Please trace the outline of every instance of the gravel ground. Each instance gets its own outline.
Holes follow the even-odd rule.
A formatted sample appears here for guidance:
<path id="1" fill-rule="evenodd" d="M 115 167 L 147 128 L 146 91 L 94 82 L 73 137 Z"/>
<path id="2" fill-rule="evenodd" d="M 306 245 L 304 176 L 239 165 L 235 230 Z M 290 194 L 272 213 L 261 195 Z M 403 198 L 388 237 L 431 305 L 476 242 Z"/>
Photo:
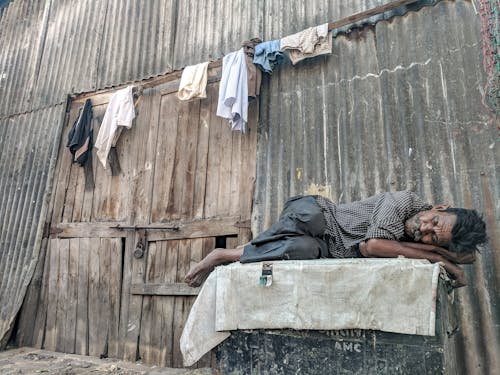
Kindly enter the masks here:
<path id="1" fill-rule="evenodd" d="M 59 375 L 80 374 L 109 374 L 132 375 L 144 374 L 153 375 L 208 375 L 212 374 L 212 370 L 208 368 L 200 369 L 183 369 L 152 367 L 134 363 L 111 359 L 102 359 L 85 356 L 52 352 L 30 348 L 18 348 L 0 352 L 0 375 L 29 374 L 55 374 Z"/>

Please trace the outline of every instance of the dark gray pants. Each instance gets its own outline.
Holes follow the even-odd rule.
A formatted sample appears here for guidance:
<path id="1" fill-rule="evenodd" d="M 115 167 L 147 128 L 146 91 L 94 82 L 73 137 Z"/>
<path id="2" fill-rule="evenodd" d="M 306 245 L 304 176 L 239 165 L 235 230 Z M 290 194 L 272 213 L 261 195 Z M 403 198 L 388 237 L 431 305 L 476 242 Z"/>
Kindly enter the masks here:
<path id="1" fill-rule="evenodd" d="M 268 260 L 298 260 L 315 259 L 329 256 L 328 248 L 323 236 L 325 229 L 325 218 L 320 208 L 313 196 L 299 196 L 288 199 L 278 221 L 268 229 L 260 234 L 248 245 L 244 247 L 243 254 L 240 259 L 242 263 L 263 261 Z"/>

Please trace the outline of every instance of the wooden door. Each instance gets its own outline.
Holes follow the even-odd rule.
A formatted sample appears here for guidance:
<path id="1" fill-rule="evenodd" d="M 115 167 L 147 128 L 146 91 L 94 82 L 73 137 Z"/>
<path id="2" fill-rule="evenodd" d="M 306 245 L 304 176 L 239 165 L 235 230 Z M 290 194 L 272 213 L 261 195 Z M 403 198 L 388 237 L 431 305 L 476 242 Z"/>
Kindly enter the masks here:
<path id="1" fill-rule="evenodd" d="M 136 103 L 136 118 L 131 129 L 123 131 L 116 147 L 120 170 L 113 175 L 110 169 L 104 169 L 93 153 L 93 188 L 86 186 L 86 176 L 82 167 L 71 163 L 71 155 L 65 146 L 68 132 L 84 103 L 82 98 L 71 104 L 59 154 L 47 228 L 47 247 L 39 307 L 36 313 L 33 346 L 70 353 L 121 358 L 133 361 L 140 359 L 146 363 L 161 366 L 182 367 L 179 339 L 185 321 L 199 289 L 188 288 L 183 279 L 189 268 L 216 247 L 233 247 L 250 239 L 250 222 L 255 173 L 257 102 L 250 105 L 249 133 L 245 134 L 231 132 L 228 123 L 216 116 L 220 68 L 211 69 L 206 99 L 180 103 L 176 96 L 178 79 L 146 88 Z M 112 91 L 92 96 L 95 139 Z M 210 353 L 196 366 L 209 366 L 211 361 Z"/>
<path id="2" fill-rule="evenodd" d="M 133 258 L 130 267 L 124 274 L 131 273 L 129 300 L 123 303 L 122 317 L 127 316 L 128 336 L 124 338 L 127 343 L 125 357 L 131 359 L 138 357 L 146 363 L 172 367 L 182 367 L 182 359 L 179 347 L 179 340 L 185 321 L 199 289 L 188 288 L 183 279 L 190 267 L 201 260 L 207 253 L 216 247 L 234 247 L 249 240 L 251 208 L 255 176 L 256 130 L 257 103 L 251 105 L 250 131 L 246 134 L 231 132 L 227 122 L 215 116 L 217 104 L 218 83 L 213 77 L 207 88 L 207 99 L 181 103 L 176 96 L 177 83 L 156 87 L 153 92 L 144 93 L 159 104 L 150 104 L 158 110 L 158 115 L 152 114 L 144 164 L 150 168 L 147 178 L 142 181 L 139 188 L 137 211 L 135 219 L 136 229 L 135 244 L 143 243 L 145 252 L 142 258 Z M 209 366 L 211 358 L 209 354 L 199 362 L 197 366 Z M 145 107 L 149 105 L 146 95 L 143 100 Z M 138 350 L 133 346 L 138 341 Z"/>

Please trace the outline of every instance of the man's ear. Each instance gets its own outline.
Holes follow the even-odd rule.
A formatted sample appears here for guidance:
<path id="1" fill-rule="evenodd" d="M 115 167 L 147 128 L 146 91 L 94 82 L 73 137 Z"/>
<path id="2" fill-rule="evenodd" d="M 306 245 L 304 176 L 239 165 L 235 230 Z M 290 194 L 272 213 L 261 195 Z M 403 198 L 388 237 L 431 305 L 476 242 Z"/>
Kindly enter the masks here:
<path id="1" fill-rule="evenodd" d="M 444 203 L 442 204 L 434 205 L 433 208 L 435 210 L 444 210 L 448 208 L 450 208 L 450 204 L 446 203 Z"/>

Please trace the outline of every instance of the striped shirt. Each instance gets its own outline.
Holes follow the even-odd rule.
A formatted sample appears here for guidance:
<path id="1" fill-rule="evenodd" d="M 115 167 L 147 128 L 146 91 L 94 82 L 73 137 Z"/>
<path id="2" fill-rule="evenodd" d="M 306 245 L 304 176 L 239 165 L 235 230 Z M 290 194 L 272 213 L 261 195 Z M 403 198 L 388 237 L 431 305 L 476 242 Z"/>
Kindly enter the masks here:
<path id="1" fill-rule="evenodd" d="M 401 240 L 405 235 L 405 221 L 420 211 L 431 209 L 431 205 L 423 201 L 412 192 L 405 191 L 388 192 L 373 196 L 364 200 L 345 204 L 336 204 L 321 196 L 313 196 L 325 215 L 326 227 L 324 235 L 328 245 L 330 254 L 334 258 L 342 258 L 359 257 L 359 243 L 367 239 L 376 238 L 395 240 Z"/>

